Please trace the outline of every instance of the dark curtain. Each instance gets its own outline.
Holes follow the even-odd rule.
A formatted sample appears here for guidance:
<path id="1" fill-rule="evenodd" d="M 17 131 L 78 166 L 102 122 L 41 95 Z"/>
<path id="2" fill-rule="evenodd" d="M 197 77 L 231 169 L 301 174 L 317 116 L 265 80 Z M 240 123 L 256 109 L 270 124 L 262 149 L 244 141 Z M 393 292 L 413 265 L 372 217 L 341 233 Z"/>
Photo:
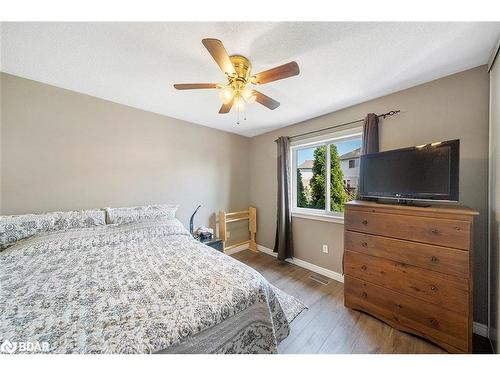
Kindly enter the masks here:
<path id="1" fill-rule="evenodd" d="M 363 138 L 361 144 L 361 155 L 372 154 L 370 153 L 378 152 L 378 116 L 374 113 L 368 113 L 365 118 L 365 121 L 363 125 Z M 359 178 L 358 193 L 356 199 L 359 199 L 359 192 L 363 190 L 363 176 L 360 175 Z M 363 169 L 360 164 L 360 173 L 363 173 Z"/>
<path id="2" fill-rule="evenodd" d="M 361 155 L 378 152 L 379 150 L 379 134 L 378 119 L 377 115 L 373 113 L 369 113 L 365 118 L 363 128 L 363 134 L 361 150 Z M 357 199 L 359 199 L 359 193 L 362 189 L 363 179 L 361 175 L 360 175 L 358 188 Z M 363 169 L 360 165 L 360 173 L 362 173 Z"/>
<path id="3" fill-rule="evenodd" d="M 371 153 L 375 153 L 379 151 L 379 134 L 378 119 L 377 115 L 373 113 L 369 113 L 365 118 L 363 128 L 363 134 L 361 150 L 361 155 L 363 155 Z M 363 178 L 360 175 L 358 188 L 357 199 L 359 199 L 359 193 L 362 189 Z M 344 255 L 343 253 L 342 262 L 342 274 L 344 274 Z M 360 172 L 364 169 L 360 168 Z"/>
<path id="4" fill-rule="evenodd" d="M 370 154 L 374 152 L 378 152 L 378 116 L 374 113 L 368 113 L 365 118 L 365 121 L 363 125 L 363 138 L 361 144 L 361 155 Z M 359 199 L 359 192 L 363 190 L 363 176 L 359 175 L 359 180 L 358 191 L 356 199 Z M 360 164 L 359 172 L 363 174 L 363 169 Z"/>
<path id="5" fill-rule="evenodd" d="M 361 155 L 378 152 L 379 150 L 379 138 L 378 123 L 378 119 L 377 115 L 373 113 L 369 113 L 365 118 L 363 128 L 363 137 L 362 142 Z"/>
<path id="6" fill-rule="evenodd" d="M 292 220 L 291 217 L 291 189 L 290 185 L 291 181 L 290 152 L 290 139 L 287 137 L 280 137 L 277 141 L 277 180 L 278 184 L 277 201 L 277 219 L 274 252 L 278 253 L 277 258 L 282 261 L 293 256 Z"/>

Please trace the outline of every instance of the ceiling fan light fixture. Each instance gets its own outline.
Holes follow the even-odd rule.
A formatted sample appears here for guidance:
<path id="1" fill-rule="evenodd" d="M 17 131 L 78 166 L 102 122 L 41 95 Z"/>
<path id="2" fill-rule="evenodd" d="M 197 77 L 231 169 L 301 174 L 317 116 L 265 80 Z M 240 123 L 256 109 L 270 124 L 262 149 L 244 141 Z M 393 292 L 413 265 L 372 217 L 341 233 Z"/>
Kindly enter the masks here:
<path id="1" fill-rule="evenodd" d="M 245 88 L 242 93 L 242 96 L 245 101 L 249 104 L 255 103 L 256 99 L 256 97 L 252 89 L 246 88 Z"/>
<path id="2" fill-rule="evenodd" d="M 238 96 L 235 103 L 235 107 L 238 112 L 243 112 L 245 109 L 245 101 L 242 96 Z"/>
<path id="3" fill-rule="evenodd" d="M 234 97 L 234 93 L 232 87 L 228 86 L 224 86 L 219 92 L 219 96 L 221 101 L 225 104 L 227 104 L 232 101 Z"/>
<path id="4" fill-rule="evenodd" d="M 254 95 L 252 95 L 247 101 L 248 104 L 252 104 L 256 102 L 256 96 Z"/>

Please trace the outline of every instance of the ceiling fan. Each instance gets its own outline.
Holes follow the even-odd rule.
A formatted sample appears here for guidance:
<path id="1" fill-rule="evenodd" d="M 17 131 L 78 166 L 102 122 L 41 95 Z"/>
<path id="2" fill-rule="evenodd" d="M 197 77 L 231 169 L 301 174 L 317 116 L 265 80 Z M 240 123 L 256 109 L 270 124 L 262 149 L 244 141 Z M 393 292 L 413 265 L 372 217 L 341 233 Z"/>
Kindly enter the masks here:
<path id="1" fill-rule="evenodd" d="M 219 111 L 219 114 L 229 113 L 233 105 L 238 112 L 245 111 L 245 105 L 257 102 L 266 107 L 272 110 L 276 109 L 281 103 L 248 86 L 259 85 L 298 75 L 300 72 L 298 64 L 294 61 L 256 74 L 252 74 L 250 61 L 246 57 L 239 55 L 233 55 L 229 56 L 220 40 L 209 38 L 201 40 L 202 42 L 221 69 L 227 76 L 228 84 L 212 83 L 174 84 L 176 90 L 207 89 L 218 89 L 220 98 L 223 103 Z"/>

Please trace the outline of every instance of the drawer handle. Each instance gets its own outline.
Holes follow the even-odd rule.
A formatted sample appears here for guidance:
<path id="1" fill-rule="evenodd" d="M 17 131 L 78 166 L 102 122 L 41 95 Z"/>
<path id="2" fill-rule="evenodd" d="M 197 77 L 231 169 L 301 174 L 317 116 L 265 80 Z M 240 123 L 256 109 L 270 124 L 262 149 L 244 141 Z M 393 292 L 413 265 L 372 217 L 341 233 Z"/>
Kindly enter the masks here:
<path id="1" fill-rule="evenodd" d="M 368 223 L 368 221 L 367 220 L 363 220 L 362 223 L 363 225 L 367 225 Z"/>
<path id="2" fill-rule="evenodd" d="M 362 265 L 361 269 L 364 271 L 366 271 L 367 267 L 366 265 Z"/>
<path id="3" fill-rule="evenodd" d="M 367 242 L 362 242 L 361 246 L 362 245 L 363 248 L 364 246 L 366 248 L 368 246 Z"/>
<path id="4" fill-rule="evenodd" d="M 432 290 L 430 291 L 437 292 L 438 290 L 438 288 L 436 286 L 432 285 L 431 285 L 430 289 Z"/>
<path id="5" fill-rule="evenodd" d="M 439 232 L 437 229 L 432 229 L 431 231 L 432 233 L 437 235 Z"/>
<path id="6" fill-rule="evenodd" d="M 431 259 L 431 262 L 437 263 L 438 262 L 438 258 L 434 256 L 431 256 L 430 261 Z"/>
<path id="7" fill-rule="evenodd" d="M 363 292 L 362 295 L 363 298 L 367 298 L 367 296 L 368 296 L 366 292 Z"/>

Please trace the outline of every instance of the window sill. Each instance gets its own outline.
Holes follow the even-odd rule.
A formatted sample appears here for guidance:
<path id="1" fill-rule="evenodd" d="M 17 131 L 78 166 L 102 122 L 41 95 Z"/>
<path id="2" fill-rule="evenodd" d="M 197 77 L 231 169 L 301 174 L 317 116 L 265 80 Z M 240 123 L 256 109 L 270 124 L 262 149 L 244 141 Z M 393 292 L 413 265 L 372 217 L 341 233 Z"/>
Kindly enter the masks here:
<path id="1" fill-rule="evenodd" d="M 292 212 L 292 217 L 296 217 L 298 218 L 314 220 L 327 222 L 331 222 L 340 224 L 344 224 L 344 216 L 340 216 L 323 214 L 308 213 L 296 212 Z"/>

